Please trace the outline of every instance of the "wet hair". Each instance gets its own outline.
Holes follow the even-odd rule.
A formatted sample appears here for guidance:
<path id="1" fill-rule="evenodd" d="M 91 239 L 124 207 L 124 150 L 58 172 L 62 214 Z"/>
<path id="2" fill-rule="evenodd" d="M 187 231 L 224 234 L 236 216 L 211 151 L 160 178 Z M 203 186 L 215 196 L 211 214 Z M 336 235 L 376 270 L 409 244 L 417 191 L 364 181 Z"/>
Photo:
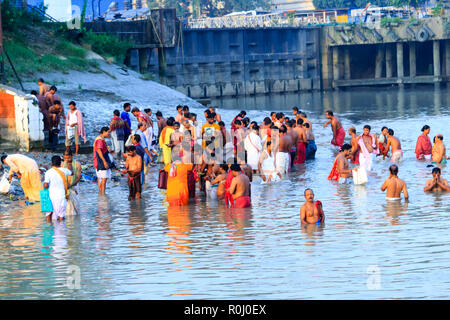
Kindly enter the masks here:
<path id="1" fill-rule="evenodd" d="M 252 130 L 259 131 L 260 127 L 256 124 L 254 124 L 252 128 Z"/>
<path id="2" fill-rule="evenodd" d="M 228 165 L 229 164 L 221 164 L 220 167 L 222 169 L 226 172 L 227 172 L 229 168 Z"/>
<path id="3" fill-rule="evenodd" d="M 302 112 L 299 112 L 300 116 L 306 118 L 307 118 L 307 117 L 306 113 Z"/>
<path id="4" fill-rule="evenodd" d="M 230 168 L 232 170 L 230 171 L 240 172 L 241 170 L 241 169 L 240 165 L 235 163 L 236 164 L 232 164 Z"/>
<path id="5" fill-rule="evenodd" d="M 205 108 L 204 113 L 208 114 L 212 112 L 208 109 L 210 108 L 206 109 Z"/>
<path id="6" fill-rule="evenodd" d="M 138 125 L 138 129 L 146 125 L 145 124 L 144 122 L 143 122 L 139 122 Z"/>
<path id="7" fill-rule="evenodd" d="M 55 87 L 54 85 L 50 87 L 50 90 L 54 90 L 56 93 L 57 90 L 56 85 Z"/>
<path id="8" fill-rule="evenodd" d="M 300 118 L 298 118 L 296 122 L 298 125 L 302 125 L 304 122 L 304 120 Z"/>
<path id="9" fill-rule="evenodd" d="M 64 155 L 71 156 L 73 156 L 73 153 L 71 148 L 69 147 L 67 147 L 64 153 Z"/>
<path id="10" fill-rule="evenodd" d="M 72 105 L 76 107 L 76 105 L 75 101 L 70 101 L 68 105 L 70 105 L 68 106 Z"/>
<path id="11" fill-rule="evenodd" d="M 267 117 L 265 117 L 263 123 L 264 121 L 264 125 L 268 125 L 272 123 L 272 122 L 271 118 Z"/>
<path id="12" fill-rule="evenodd" d="M 248 126 L 249 122 L 250 124 L 250 119 L 247 117 L 245 117 L 242 121 L 242 123 L 246 126 Z"/>
<path id="13" fill-rule="evenodd" d="M 271 118 L 273 115 L 276 115 L 276 112 L 271 112 L 270 114 Z"/>
<path id="14" fill-rule="evenodd" d="M 281 125 L 283 126 L 280 126 L 279 131 L 279 133 L 286 133 L 287 131 L 287 127 L 285 125 Z"/>
<path id="15" fill-rule="evenodd" d="M 8 155 L 4 154 L 5 155 L 2 155 L 0 159 L 1 161 L 1 163 L 3 163 L 5 159 L 6 159 Z"/>
<path id="16" fill-rule="evenodd" d="M 29 93 L 32 95 L 36 95 L 37 97 L 38 93 L 36 90 L 33 90 Z"/>
<path id="17" fill-rule="evenodd" d="M 61 105 L 61 101 L 57 100 L 55 100 L 54 103 L 54 105 Z"/>
<path id="18" fill-rule="evenodd" d="M 433 139 L 433 143 L 435 143 L 436 139 L 437 138 L 441 140 L 442 142 L 443 140 L 443 136 L 439 135 L 440 136 L 435 136 Z"/>
<path id="19" fill-rule="evenodd" d="M 140 109 L 138 107 L 134 107 L 131 111 L 132 113 L 139 112 L 140 112 Z"/>
<path id="20" fill-rule="evenodd" d="M 389 169 L 390 173 L 394 175 L 397 175 L 399 170 L 398 166 L 394 164 L 390 166 Z"/>
<path id="21" fill-rule="evenodd" d="M 304 190 L 304 195 L 306 195 L 306 192 L 309 191 L 310 191 L 314 194 L 313 190 L 309 188 L 308 188 Z"/>
<path id="22" fill-rule="evenodd" d="M 140 135 L 136 134 L 133 135 L 134 140 L 138 143 L 140 143 L 141 139 Z"/>
<path id="23" fill-rule="evenodd" d="M 421 130 L 423 132 L 426 130 L 430 129 L 430 126 L 426 125 L 424 125 Z"/>
<path id="24" fill-rule="evenodd" d="M 189 116 L 190 114 L 190 118 L 195 118 L 196 119 L 197 118 L 197 114 L 195 113 L 191 113 L 190 111 Z"/>
<path id="25" fill-rule="evenodd" d="M 167 126 L 172 126 L 174 125 L 175 119 L 173 117 L 169 117 L 166 122 Z"/>
<path id="26" fill-rule="evenodd" d="M 136 151 L 136 147 L 132 145 L 133 146 L 128 146 L 127 148 L 127 152 L 135 152 Z"/>
<path id="27" fill-rule="evenodd" d="M 176 121 L 177 122 L 174 122 L 173 126 L 177 126 L 180 127 L 180 123 Z"/>
<path id="28" fill-rule="evenodd" d="M 289 120 L 285 122 L 286 127 L 290 127 L 289 128 L 293 126 L 293 121 L 291 120 Z"/>
<path id="29" fill-rule="evenodd" d="M 299 108 L 297 107 L 293 107 L 292 109 L 294 112 L 294 110 L 298 112 L 299 112 Z"/>
<path id="30" fill-rule="evenodd" d="M 152 111 L 150 108 L 147 108 L 143 110 L 145 111 L 143 112 L 148 113 Z"/>
<path id="31" fill-rule="evenodd" d="M 356 129 L 354 127 L 350 127 L 352 128 L 349 128 L 349 132 L 350 131 L 356 134 Z"/>
<path id="32" fill-rule="evenodd" d="M 113 113 L 115 115 L 119 117 L 120 117 L 120 111 L 118 110 L 114 110 Z"/>
<path id="33" fill-rule="evenodd" d="M 52 166 L 59 167 L 60 167 L 61 163 L 61 157 L 56 155 L 55 155 L 51 158 Z"/>
<path id="34" fill-rule="evenodd" d="M 129 103 L 124 103 L 123 108 L 124 109 L 128 108 L 126 107 L 131 107 L 131 104 Z"/>
<path id="35" fill-rule="evenodd" d="M 234 123 L 236 125 L 242 125 L 242 121 L 240 120 L 235 120 Z"/>
<path id="36" fill-rule="evenodd" d="M 184 112 L 183 116 L 184 114 L 184 117 L 189 119 L 190 118 L 190 114 L 187 110 L 186 112 Z"/>
<path id="37" fill-rule="evenodd" d="M 434 167 L 432 170 L 432 174 L 435 173 L 441 173 L 441 169 L 438 167 Z"/>
<path id="38" fill-rule="evenodd" d="M 386 129 L 389 129 L 385 126 L 383 126 L 381 130 L 381 132 Z"/>
<path id="39" fill-rule="evenodd" d="M 100 131 L 100 134 L 105 133 L 103 132 L 109 131 L 109 127 L 105 126 L 106 127 L 102 127 Z"/>
<path id="40" fill-rule="evenodd" d="M 370 125 L 366 125 L 362 128 L 367 129 L 369 129 L 369 132 L 371 130 L 371 126 Z"/>
<path id="41" fill-rule="evenodd" d="M 283 118 L 284 116 L 284 114 L 280 112 L 281 113 L 277 113 L 276 115 L 276 119 L 279 120 Z"/>
<path id="42" fill-rule="evenodd" d="M 308 124 L 307 122 L 303 124 L 306 128 L 310 128 L 309 122 Z"/>
<path id="43" fill-rule="evenodd" d="M 183 106 L 179 105 L 176 107 L 177 112 L 178 110 L 183 108 Z"/>
<path id="44" fill-rule="evenodd" d="M 225 125 L 224 121 L 221 121 L 217 124 L 220 126 L 226 127 L 225 126 Z"/>
<path id="45" fill-rule="evenodd" d="M 391 136 L 395 135 L 394 134 L 394 130 L 392 129 L 388 129 L 388 134 Z"/>
<path id="46" fill-rule="evenodd" d="M 216 115 L 216 113 L 212 113 L 210 112 L 208 113 L 206 118 L 209 119 L 214 119 Z"/>
<path id="47" fill-rule="evenodd" d="M 331 116 L 335 115 L 333 113 L 333 112 L 334 111 L 328 110 L 327 109 L 326 113 Z"/>
<path id="48" fill-rule="evenodd" d="M 162 112 L 158 111 L 156 112 L 156 116 L 158 116 L 162 117 L 162 115 L 163 117 Z"/>
<path id="49" fill-rule="evenodd" d="M 346 143 L 340 148 L 341 153 L 343 151 L 344 151 L 352 149 L 352 146 L 350 144 Z"/>
<path id="50" fill-rule="evenodd" d="M 185 105 L 185 107 L 184 105 L 182 110 L 185 111 L 189 112 L 189 106 Z"/>
<path id="51" fill-rule="evenodd" d="M 40 78 L 36 81 L 39 82 L 45 83 L 44 79 L 42 78 Z"/>
<path id="52" fill-rule="evenodd" d="M 246 111 L 242 110 L 239 114 L 242 118 L 246 116 Z"/>
<path id="53" fill-rule="evenodd" d="M 271 141 L 267 141 L 266 143 L 266 147 L 271 146 Z"/>

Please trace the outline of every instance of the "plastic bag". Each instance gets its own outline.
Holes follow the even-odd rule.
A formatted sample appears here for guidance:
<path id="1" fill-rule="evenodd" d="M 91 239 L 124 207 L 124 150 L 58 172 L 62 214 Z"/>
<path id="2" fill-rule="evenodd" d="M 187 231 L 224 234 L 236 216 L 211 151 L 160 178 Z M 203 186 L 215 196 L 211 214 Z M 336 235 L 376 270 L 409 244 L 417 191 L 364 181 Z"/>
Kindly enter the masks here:
<path id="1" fill-rule="evenodd" d="M 9 174 L 5 173 L 0 180 L 0 193 L 5 194 L 9 193 L 11 184 L 9 183 L 8 179 L 8 175 Z"/>
<path id="2" fill-rule="evenodd" d="M 48 212 L 53 212 L 53 208 L 51 200 L 49 196 L 49 191 L 48 189 L 44 189 L 40 191 L 40 198 L 41 208 L 41 212 L 47 213 Z"/>
<path id="3" fill-rule="evenodd" d="M 352 170 L 353 174 L 353 179 L 354 185 L 360 185 L 364 184 L 368 182 L 368 179 L 366 171 L 363 167 L 358 167 Z"/>

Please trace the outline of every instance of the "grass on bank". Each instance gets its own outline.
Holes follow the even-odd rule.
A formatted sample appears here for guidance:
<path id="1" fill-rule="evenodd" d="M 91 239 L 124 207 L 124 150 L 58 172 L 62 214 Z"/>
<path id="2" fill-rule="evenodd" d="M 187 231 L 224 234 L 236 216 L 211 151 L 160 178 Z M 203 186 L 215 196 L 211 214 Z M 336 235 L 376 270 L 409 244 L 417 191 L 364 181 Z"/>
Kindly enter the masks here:
<path id="1" fill-rule="evenodd" d="M 49 23 L 43 21 L 43 17 L 36 13 L 14 9 L 13 0 L 3 0 L 2 5 L 2 17 L 4 32 L 4 46 L 13 63 L 16 70 L 22 80 L 34 80 L 42 73 L 58 71 L 68 74 L 71 70 L 100 73 L 98 61 L 86 59 L 89 49 L 104 57 L 107 61 L 116 63 L 123 64 L 127 51 L 131 46 L 130 42 L 120 41 L 115 36 L 94 34 L 85 30 L 68 30 L 65 23 Z M 9 84 L 17 82 L 10 64 L 5 60 L 5 67 L 6 79 Z"/>

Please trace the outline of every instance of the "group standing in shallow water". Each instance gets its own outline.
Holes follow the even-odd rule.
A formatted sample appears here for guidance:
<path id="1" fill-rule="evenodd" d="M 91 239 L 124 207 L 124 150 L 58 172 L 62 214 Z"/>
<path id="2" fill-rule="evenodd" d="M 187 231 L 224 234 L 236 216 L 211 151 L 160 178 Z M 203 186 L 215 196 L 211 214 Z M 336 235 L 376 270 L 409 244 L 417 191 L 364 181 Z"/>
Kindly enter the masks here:
<path id="1" fill-rule="evenodd" d="M 151 109 L 142 110 L 125 102 L 122 112 L 114 110 L 108 126 L 103 127 L 93 143 L 93 161 L 98 180 L 99 195 L 105 195 L 107 182 L 112 176 L 111 170 L 116 169 L 127 176 L 130 200 L 140 199 L 145 186 L 145 179 L 150 167 L 157 165 L 157 160 L 165 165 L 159 172 L 158 188 L 166 189 L 166 199 L 169 206 L 186 206 L 199 190 L 209 198 L 216 198 L 228 207 L 243 208 L 251 206 L 251 185 L 255 174 L 259 176 L 262 184 L 271 184 L 281 180 L 295 166 L 314 158 L 317 150 L 312 124 L 304 112 L 295 107 L 291 110 L 294 117 L 288 117 L 282 112 L 273 112 L 259 123 L 250 119 L 244 109 L 231 120 L 230 130 L 212 106 L 204 111 L 206 123 L 200 126 L 196 114 L 191 112 L 188 106 L 177 106 L 175 117 L 164 118 L 162 112 L 156 111 L 157 134 L 154 128 Z M 350 143 L 345 143 L 345 130 L 338 116 L 330 109 L 324 113 L 327 120 L 324 126 L 331 125 L 332 133 L 331 145 L 340 147 L 328 179 L 347 185 L 355 180 L 364 182 L 371 170 L 375 157 L 391 158 L 390 175 L 381 188 L 388 200 L 398 200 L 402 192 L 408 198 L 406 183 L 398 177 L 399 165 L 403 157 L 401 142 L 394 134 L 394 130 L 384 126 L 377 138 L 369 125 L 365 125 L 362 133 L 358 135 L 355 127 L 349 127 Z M 57 130 L 62 124 L 65 129 L 67 147 L 63 162 L 52 159 L 52 169 L 46 172 L 44 188 L 49 190 L 54 209 L 52 217 L 62 219 L 69 206 L 72 211 L 79 211 L 78 188 L 82 168 L 72 156 L 71 146 L 75 145 L 75 155 L 79 152 L 81 138 L 86 139 L 82 113 L 74 101 L 69 103 L 69 111 L 65 117 L 60 97 L 55 94 L 56 88 L 48 86 L 40 79 L 40 93 L 35 93 L 45 117 L 47 130 Z M 10 167 L 10 175 L 17 171 L 20 178 L 27 199 L 39 201 L 39 192 L 42 188 L 41 176 L 34 160 L 22 155 L 4 155 L 1 162 Z M 425 125 L 417 141 L 415 151 L 417 160 L 431 160 L 433 164 L 446 164 L 447 156 L 442 134 L 435 135 L 432 145 L 429 137 L 430 127 Z M 307 188 L 304 193 L 306 202 L 301 209 L 301 224 L 324 223 L 324 213 L 320 201 L 314 201 L 314 192 Z M 441 175 L 440 169 L 436 167 L 432 172 L 433 178 L 427 181 L 424 191 L 449 191 L 448 183 Z M 136 118 L 138 125 L 133 131 L 129 113 Z M 52 150 L 54 146 L 54 131 L 49 134 Z M 112 145 L 108 147 L 107 139 L 111 139 Z"/>

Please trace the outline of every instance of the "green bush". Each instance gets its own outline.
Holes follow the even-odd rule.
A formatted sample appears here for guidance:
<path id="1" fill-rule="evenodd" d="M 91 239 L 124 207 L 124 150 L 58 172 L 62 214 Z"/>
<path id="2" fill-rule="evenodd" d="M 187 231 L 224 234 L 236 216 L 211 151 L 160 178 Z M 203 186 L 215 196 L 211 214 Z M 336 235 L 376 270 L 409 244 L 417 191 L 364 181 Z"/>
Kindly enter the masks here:
<path id="1" fill-rule="evenodd" d="M 89 31 L 84 34 L 82 42 L 87 44 L 91 46 L 91 50 L 103 56 L 109 57 L 113 57 L 116 62 L 123 63 L 128 49 L 132 47 L 131 42 L 127 41 L 121 41 L 116 37 L 111 35 L 103 34 L 97 34 Z"/>
<path id="2" fill-rule="evenodd" d="M 8 31 L 15 32 L 19 31 L 23 28 L 26 28 L 30 25 L 42 23 L 45 18 L 39 14 L 32 11 L 20 10 L 15 7 L 15 0 L 3 0 L 1 6 L 2 20 L 3 30 Z"/>

